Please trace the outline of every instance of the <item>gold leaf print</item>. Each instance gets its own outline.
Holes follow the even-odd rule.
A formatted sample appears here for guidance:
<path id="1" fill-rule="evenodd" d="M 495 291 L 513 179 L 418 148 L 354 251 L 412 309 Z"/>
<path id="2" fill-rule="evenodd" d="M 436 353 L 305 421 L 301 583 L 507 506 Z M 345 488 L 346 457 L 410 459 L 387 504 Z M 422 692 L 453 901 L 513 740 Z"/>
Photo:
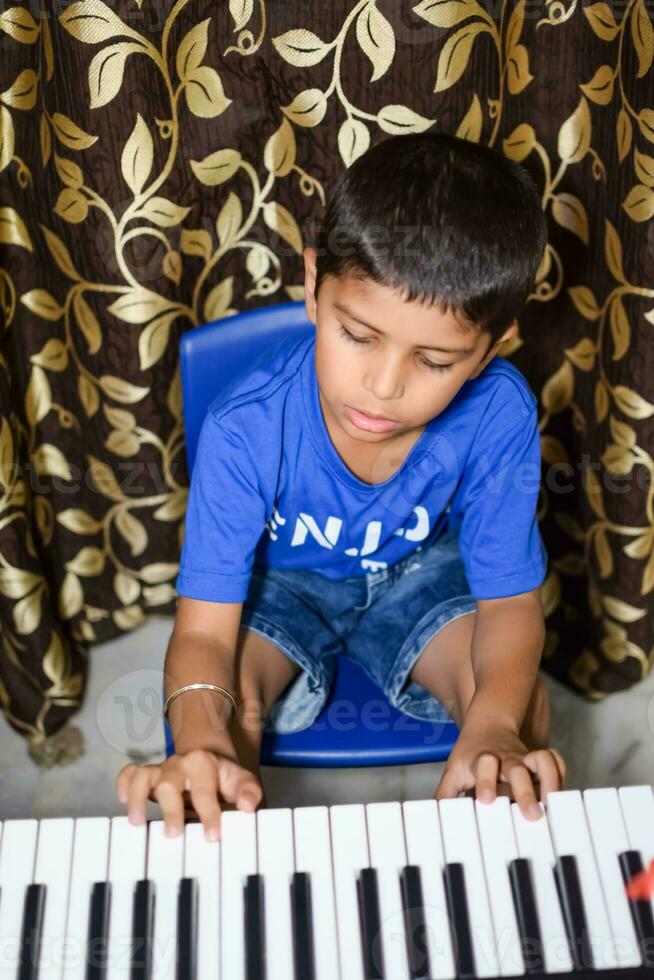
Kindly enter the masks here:
<path id="1" fill-rule="evenodd" d="M 574 348 L 565 348 L 564 352 L 571 362 L 584 371 L 591 371 L 594 365 L 597 349 L 595 343 L 588 338 L 583 338 Z"/>
<path id="2" fill-rule="evenodd" d="M 179 569 L 178 563 L 154 563 L 144 567 L 141 571 L 141 576 L 144 581 L 149 584 L 158 584 L 175 577 Z"/>
<path id="3" fill-rule="evenodd" d="M 627 113 L 624 109 L 620 109 L 616 123 L 616 137 L 618 148 L 619 161 L 622 162 L 629 152 L 631 146 L 633 130 L 632 124 Z"/>
<path id="4" fill-rule="evenodd" d="M 534 76 L 529 72 L 529 60 L 527 48 L 523 45 L 519 44 L 512 47 L 507 63 L 507 81 L 510 94 L 514 95 L 518 94 L 532 81 Z"/>
<path id="5" fill-rule="evenodd" d="M 23 599 L 16 603 L 12 612 L 14 622 L 16 630 L 19 635 L 28 635 L 37 629 L 41 621 L 41 601 L 44 591 L 43 587 L 37 589 Z"/>
<path id="6" fill-rule="evenodd" d="M 298 254 L 302 254 L 302 240 L 299 228 L 292 214 L 282 205 L 277 202 L 267 202 L 263 208 L 263 217 L 266 224 L 270 229 L 278 233 L 280 237 L 290 244 Z"/>
<path id="7" fill-rule="evenodd" d="M 636 432 L 631 426 L 611 416 L 610 419 L 610 428 L 612 436 L 617 444 L 630 448 L 636 445 Z"/>
<path id="8" fill-rule="evenodd" d="M 390 104 L 379 110 L 376 118 L 381 129 L 389 134 L 418 133 L 425 131 L 435 122 L 424 117 L 402 104 Z"/>
<path id="9" fill-rule="evenodd" d="M 605 256 L 608 268 L 616 280 L 620 282 L 625 282 L 625 277 L 623 268 L 622 251 L 622 245 L 618 234 L 612 223 L 605 217 Z"/>
<path id="10" fill-rule="evenodd" d="M 586 319 L 593 321 L 598 319 L 600 315 L 600 310 L 595 296 L 590 288 L 583 286 L 568 288 L 568 292 L 577 310 Z"/>
<path id="11" fill-rule="evenodd" d="M 651 142 L 654 142 L 654 110 L 645 108 L 640 111 L 637 117 L 639 128 L 643 136 Z"/>
<path id="12" fill-rule="evenodd" d="M 314 33 L 306 29 L 296 29 L 272 39 L 273 45 L 283 59 L 295 67 L 308 67 L 318 64 L 326 55 L 334 45 L 325 43 Z"/>
<path id="13" fill-rule="evenodd" d="M 566 360 L 561 366 L 545 383 L 541 392 L 541 400 L 545 409 L 552 413 L 557 413 L 568 407 L 572 399 L 574 387 L 574 376 L 570 363 Z"/>
<path id="14" fill-rule="evenodd" d="M 371 62 L 374 70 L 369 81 L 374 82 L 380 78 L 386 73 L 392 62 L 395 54 L 395 36 L 392 26 L 385 16 L 377 8 L 373 0 L 361 10 L 356 22 L 356 35 L 358 43 Z"/>
<path id="15" fill-rule="evenodd" d="M 25 394 L 25 411 L 28 421 L 33 428 L 48 414 L 52 406 L 51 388 L 47 376 L 42 368 L 38 366 L 33 366 Z"/>
<path id="16" fill-rule="evenodd" d="M 319 89 L 308 89 L 298 94 L 289 105 L 281 107 L 286 116 L 298 125 L 305 127 L 313 127 L 321 123 L 325 115 L 327 107 L 327 99 L 324 92 Z"/>
<path id="17" fill-rule="evenodd" d="M 214 118 L 221 114 L 231 104 L 231 100 L 225 96 L 221 80 L 215 69 L 205 66 L 201 66 L 193 71 L 189 76 L 186 83 L 185 93 L 188 106 L 193 114 L 201 118 Z"/>
<path id="18" fill-rule="evenodd" d="M 171 324 L 180 313 L 176 310 L 167 313 L 154 319 L 140 334 L 138 347 L 139 351 L 139 364 L 141 370 L 145 370 L 158 362 L 165 352 L 168 342 Z"/>
<path id="19" fill-rule="evenodd" d="M 57 476 L 68 481 L 72 480 L 72 475 L 67 461 L 60 449 L 55 445 L 47 443 L 43 443 L 35 449 L 31 456 L 32 461 L 38 474 L 42 476 Z"/>
<path id="20" fill-rule="evenodd" d="M 135 42 L 120 42 L 106 47 L 94 56 L 89 66 L 88 79 L 90 98 L 90 108 L 95 109 L 108 104 L 118 93 L 122 85 L 126 61 L 130 54 L 146 52 L 144 46 Z"/>
<path id="21" fill-rule="evenodd" d="M 362 121 L 352 118 L 348 118 L 342 124 L 339 129 L 337 141 L 339 152 L 347 168 L 367 150 L 370 144 L 370 134 L 368 128 Z"/>
<path id="22" fill-rule="evenodd" d="M 238 31 L 248 23 L 253 12 L 253 0 L 229 0 L 229 7 L 230 13 L 235 22 L 233 30 Z"/>
<path id="23" fill-rule="evenodd" d="M 616 402 L 619 408 L 627 415 L 632 418 L 642 419 L 651 417 L 654 413 L 654 406 L 633 390 L 623 385 L 617 385 L 613 390 Z"/>
<path id="24" fill-rule="evenodd" d="M 96 388 L 85 375 L 79 375 L 78 382 L 78 395 L 88 417 L 93 417 L 99 406 L 99 396 Z"/>
<path id="25" fill-rule="evenodd" d="M 181 41 L 176 56 L 176 70 L 181 81 L 186 81 L 190 74 L 200 66 L 205 55 L 208 42 L 208 28 L 211 18 L 207 18 L 192 28 Z"/>
<path id="26" fill-rule="evenodd" d="M 583 204 L 576 196 L 565 192 L 561 192 L 554 197 L 552 204 L 552 214 L 558 224 L 575 233 L 587 246 L 589 232 L 588 217 Z"/>
<path id="27" fill-rule="evenodd" d="M 140 441 L 135 433 L 126 432 L 125 430 L 113 430 L 103 444 L 111 452 L 125 458 L 134 456 L 139 451 L 140 445 Z"/>
<path id="28" fill-rule="evenodd" d="M 585 467 L 582 472 L 586 479 L 586 483 L 584 487 L 590 505 L 597 517 L 602 519 L 606 519 L 606 514 L 602 494 L 602 488 L 597 475 L 593 469 L 589 467 Z"/>
<path id="29" fill-rule="evenodd" d="M 88 148 L 96 142 L 98 138 L 87 133 L 78 126 L 68 117 L 61 113 L 55 112 L 52 117 L 52 122 L 55 133 L 60 142 L 61 142 L 70 149 L 77 150 L 83 150 Z"/>
<path id="30" fill-rule="evenodd" d="M 30 361 L 44 368 L 55 372 L 64 370 L 68 365 L 68 350 L 66 346 L 62 341 L 55 338 L 50 338 L 45 344 L 40 352 L 31 356 Z"/>
<path id="31" fill-rule="evenodd" d="M 183 229 L 181 233 L 180 247 L 183 253 L 189 255 L 193 255 L 201 257 L 208 261 L 211 255 L 212 249 L 211 238 L 208 232 L 202 229 L 193 230 L 189 229 Z"/>
<path id="32" fill-rule="evenodd" d="M 296 142 L 294 132 L 288 120 L 284 118 L 278 128 L 267 141 L 265 145 L 263 158 L 266 169 L 276 177 L 284 177 L 291 171 L 295 163 L 296 155 Z"/>
<path id="33" fill-rule="evenodd" d="M 630 557 L 637 559 L 647 558 L 651 556 L 654 545 L 654 530 L 651 530 L 623 547 L 623 551 Z"/>
<path id="34" fill-rule="evenodd" d="M 149 393 L 149 387 L 137 386 L 119 377 L 111 375 L 103 375 L 99 380 L 100 388 L 110 397 L 116 401 L 123 403 L 133 403 L 139 401 Z"/>
<path id="35" fill-rule="evenodd" d="M 612 301 L 610 308 L 610 326 L 614 346 L 613 357 L 614 361 L 622 358 L 628 349 L 631 337 L 631 331 L 627 315 L 621 297 L 619 296 Z"/>
<path id="36" fill-rule="evenodd" d="M 116 594 L 123 605 L 128 606 L 135 602 L 138 598 L 140 593 L 140 588 L 139 584 L 134 578 L 123 573 L 118 572 L 114 577 L 113 584 Z"/>
<path id="37" fill-rule="evenodd" d="M 46 66 L 46 80 L 48 81 L 52 78 L 54 71 L 54 57 L 51 33 L 49 23 L 47 18 L 42 18 L 42 34 Z"/>
<path id="38" fill-rule="evenodd" d="M 491 28 L 485 23 L 477 21 L 462 28 L 449 37 L 440 52 L 437 70 L 437 77 L 433 92 L 440 92 L 449 88 L 459 80 L 468 64 L 473 43 L 478 36 L 484 32 L 492 33 Z"/>
<path id="39" fill-rule="evenodd" d="M 84 221 L 88 214 L 88 201 L 79 191 L 71 188 L 66 188 L 61 191 L 55 204 L 54 211 L 63 219 L 71 223 L 80 223 Z"/>
<path id="40" fill-rule="evenodd" d="M 195 176 L 204 184 L 208 186 L 216 186 L 230 179 L 236 172 L 241 162 L 241 156 L 239 152 L 231 149 L 223 149 L 210 154 L 201 161 L 190 160 L 191 167 Z"/>
<path id="41" fill-rule="evenodd" d="M 77 272 L 72 261 L 70 254 L 67 248 L 58 236 L 43 225 L 40 225 L 50 252 L 59 269 L 69 278 L 76 281 L 81 281 L 81 278 Z"/>
<path id="42" fill-rule="evenodd" d="M 4 170 L 11 162 L 15 151 L 15 135 L 12 117 L 9 111 L 5 106 L 0 104 L 0 171 Z"/>
<path id="43" fill-rule="evenodd" d="M 180 282 L 182 273 L 182 262 L 180 253 L 174 250 L 170 250 L 165 255 L 162 263 L 162 267 L 165 275 L 178 286 Z"/>
<path id="44" fill-rule="evenodd" d="M 66 656 L 60 639 L 58 635 L 53 632 L 51 634 L 51 641 L 45 654 L 43 660 L 43 670 L 46 675 L 55 685 L 59 685 L 63 678 L 66 672 Z"/>
<path id="45" fill-rule="evenodd" d="M 10 565 L 6 565 L 0 568 L 0 592 L 8 598 L 15 599 L 20 599 L 35 588 L 41 580 L 41 577 Z"/>
<path id="46" fill-rule="evenodd" d="M 101 0 L 79 0 L 66 8 L 58 20 L 74 38 L 84 43 L 95 44 L 115 37 L 124 36 L 142 40 L 141 36 L 135 31 L 130 28 Z"/>
<path id="47" fill-rule="evenodd" d="M 446 28 L 452 27 L 469 17 L 473 17 L 489 19 L 487 12 L 474 0 L 423 0 L 414 7 L 413 11 L 428 22 L 437 27 Z"/>
<path id="48" fill-rule="evenodd" d="M 147 125 L 140 113 L 137 113 L 136 123 L 126 143 L 121 156 L 121 171 L 124 179 L 135 197 L 140 193 L 150 174 L 153 163 L 153 140 Z"/>
<path id="49" fill-rule="evenodd" d="M 230 276 L 212 289 L 205 302 L 204 311 L 204 315 L 205 321 L 210 322 L 223 316 L 231 304 L 233 292 L 233 277 Z"/>
<path id="50" fill-rule="evenodd" d="M 468 111 L 457 128 L 455 135 L 462 139 L 466 139 L 473 142 L 479 142 L 481 137 L 483 122 L 483 115 L 480 100 L 475 92 L 472 102 Z"/>
<path id="51" fill-rule="evenodd" d="M 102 336 L 99 323 L 95 315 L 81 293 L 77 292 L 73 300 L 73 309 L 76 321 L 86 340 L 90 354 L 95 354 L 100 349 L 102 341 Z"/>
<path id="52" fill-rule="evenodd" d="M 55 168 L 60 179 L 65 185 L 73 189 L 77 189 L 83 185 L 83 175 L 81 169 L 76 163 L 55 153 L 54 156 Z"/>
<path id="53" fill-rule="evenodd" d="M 635 622 L 642 618 L 645 614 L 645 610 L 633 606 L 623 600 L 610 596 L 606 595 L 602 597 L 602 603 L 607 613 L 615 619 L 621 622 Z"/>
<path id="54" fill-rule="evenodd" d="M 37 88 L 37 75 L 33 70 L 27 69 L 20 73 L 10 88 L 0 94 L 0 100 L 10 107 L 20 110 L 28 110 L 33 108 L 36 102 Z"/>
<path id="55" fill-rule="evenodd" d="M 613 97 L 614 81 L 614 72 L 610 65 L 603 65 L 598 68 L 590 82 L 579 86 L 586 96 L 598 105 L 608 105 L 611 101 Z"/>
<path id="56" fill-rule="evenodd" d="M 230 192 L 226 201 L 220 211 L 216 221 L 216 231 L 220 245 L 225 247 L 234 240 L 243 220 L 242 206 L 238 197 L 232 192 Z"/>
<path id="57" fill-rule="evenodd" d="M 39 132 L 42 161 L 44 168 L 49 160 L 52 148 L 52 141 L 50 129 L 45 113 L 41 113 L 39 127 Z M 0 107 L 0 141 L 2 138 L 2 112 L 7 111 Z M 1 164 L 2 151 L 0 143 L 0 162 Z"/>
<path id="58" fill-rule="evenodd" d="M 58 321 L 63 314 L 64 310 L 50 293 L 42 289 L 34 289 L 29 291 L 21 296 L 21 302 L 37 315 L 51 321 Z"/>
<path id="59" fill-rule="evenodd" d="M 637 77 L 641 78 L 650 70 L 654 53 L 654 31 L 645 5 L 644 0 L 636 0 L 631 15 L 631 28 L 632 38 L 639 62 Z"/>
<path id="60" fill-rule="evenodd" d="M 595 389 L 594 404 L 597 423 L 602 422 L 608 413 L 609 405 L 609 400 L 606 386 L 600 379 L 596 385 Z"/>
<path id="61" fill-rule="evenodd" d="M 147 322 L 153 317 L 163 312 L 171 309 L 172 303 L 163 296 L 142 286 L 138 285 L 127 291 L 108 307 L 108 311 L 123 321 L 134 324 L 141 324 Z"/>
<path id="62" fill-rule="evenodd" d="M 590 146 L 591 134 L 591 119 L 587 100 L 582 97 L 573 113 L 562 125 L 559 130 L 557 146 L 558 153 L 561 160 L 569 164 L 580 162 L 587 152 Z"/>
<path id="63" fill-rule="evenodd" d="M 31 252 L 33 250 L 31 241 L 25 225 L 18 213 L 12 207 L 0 207 L 0 244 L 11 245 L 19 245 Z"/>
<path id="64" fill-rule="evenodd" d="M 145 615 L 142 609 L 136 605 L 128 608 L 116 610 L 112 613 L 112 617 L 121 630 L 126 631 L 132 630 L 145 620 Z"/>
<path id="65" fill-rule="evenodd" d="M 64 620 L 71 619 L 77 615 L 83 606 L 84 599 L 82 586 L 79 578 L 72 573 L 68 572 L 65 576 L 59 593 L 58 602 L 58 610 L 60 617 Z"/>
<path id="66" fill-rule="evenodd" d="M 122 510 L 117 514 L 115 523 L 116 527 L 124 539 L 130 546 L 130 552 L 133 557 L 140 555 L 146 549 L 148 542 L 148 535 L 142 523 L 127 510 Z"/>
<path id="67" fill-rule="evenodd" d="M 124 499 L 112 469 L 106 464 L 89 454 L 87 457 L 89 461 L 89 473 L 94 484 L 100 493 L 115 502 L 119 502 Z"/>
<path id="68" fill-rule="evenodd" d="M 619 29 L 619 25 L 616 23 L 614 15 L 610 7 L 604 1 L 582 7 L 583 12 L 587 18 L 595 34 L 603 40 L 610 41 L 614 39 Z"/>
<path id="69" fill-rule="evenodd" d="M 156 196 L 149 199 L 136 213 L 138 216 L 143 217 L 160 227 L 172 227 L 181 223 L 186 217 L 190 211 L 190 207 L 183 207 L 163 197 Z"/>
<path id="70" fill-rule="evenodd" d="M 637 176 L 640 182 L 650 187 L 654 187 L 654 157 L 645 154 L 640 152 L 636 148 L 634 156 L 634 168 Z"/>
<path id="71" fill-rule="evenodd" d="M 641 184 L 636 184 L 629 192 L 622 205 L 632 219 L 639 222 L 649 220 L 654 214 L 654 190 Z"/>
<path id="72" fill-rule="evenodd" d="M 19 6 L 15 6 L 0 12 L 0 32 L 4 32 L 17 41 L 27 44 L 32 44 L 37 40 L 39 33 L 39 29 L 37 23 L 27 9 Z"/>
<path id="73" fill-rule="evenodd" d="M 536 140 L 536 136 L 533 127 L 528 124 L 521 124 L 513 130 L 509 137 L 503 140 L 503 151 L 506 156 L 517 162 L 521 162 L 530 154 L 534 147 Z"/>
<path id="74" fill-rule="evenodd" d="M 85 511 L 79 508 L 69 508 L 60 512 L 56 517 L 57 522 L 72 532 L 78 534 L 92 534 L 96 533 L 102 529 L 102 522 L 95 519 Z"/>

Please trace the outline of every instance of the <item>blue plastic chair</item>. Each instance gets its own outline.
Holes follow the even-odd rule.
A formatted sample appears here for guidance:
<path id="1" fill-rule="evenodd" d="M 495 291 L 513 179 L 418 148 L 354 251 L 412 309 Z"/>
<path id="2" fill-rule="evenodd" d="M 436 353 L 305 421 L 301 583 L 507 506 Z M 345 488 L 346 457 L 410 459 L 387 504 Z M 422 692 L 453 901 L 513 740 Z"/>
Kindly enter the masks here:
<path id="1" fill-rule="evenodd" d="M 458 735 L 458 728 L 451 722 L 438 724 L 420 721 L 396 710 L 359 666 L 345 656 L 337 655 L 335 682 L 327 702 L 311 728 L 295 733 L 281 733 L 267 729 L 263 734 L 261 760 L 262 765 L 317 767 L 344 767 L 392 765 L 445 760 L 449 755 Z M 192 474 L 199 433 L 209 404 L 222 388 L 265 350 L 292 336 L 300 337 L 315 328 L 307 318 L 303 302 L 290 302 L 243 313 L 211 323 L 184 333 L 180 341 L 180 362 L 188 471 Z M 167 755 L 175 751 L 170 727 L 165 722 Z"/>

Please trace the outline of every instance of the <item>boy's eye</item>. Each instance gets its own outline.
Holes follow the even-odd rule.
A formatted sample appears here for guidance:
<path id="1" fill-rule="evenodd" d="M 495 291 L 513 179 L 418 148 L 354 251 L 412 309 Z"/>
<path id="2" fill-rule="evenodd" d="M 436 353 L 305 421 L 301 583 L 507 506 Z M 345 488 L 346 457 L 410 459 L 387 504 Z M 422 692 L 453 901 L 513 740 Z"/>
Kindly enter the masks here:
<path id="1" fill-rule="evenodd" d="M 357 338 L 346 329 L 343 325 L 339 325 L 341 334 L 347 339 L 358 345 L 363 345 L 368 343 L 368 339 Z M 431 370 L 439 372 L 447 372 L 452 366 L 451 364 L 443 365 L 431 362 L 422 358 L 421 360 L 424 365 Z"/>

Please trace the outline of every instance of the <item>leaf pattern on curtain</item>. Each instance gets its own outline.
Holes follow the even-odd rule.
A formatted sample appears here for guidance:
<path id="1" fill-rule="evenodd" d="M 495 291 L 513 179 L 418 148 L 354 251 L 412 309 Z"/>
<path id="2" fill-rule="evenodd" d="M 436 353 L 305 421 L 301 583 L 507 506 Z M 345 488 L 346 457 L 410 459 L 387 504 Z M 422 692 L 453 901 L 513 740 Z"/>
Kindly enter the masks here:
<path id="1" fill-rule="evenodd" d="M 180 333 L 247 308 L 303 297 L 302 250 L 322 212 L 330 179 L 386 135 L 438 129 L 494 147 L 527 168 L 540 186 L 550 237 L 518 335 L 501 351 L 523 370 L 539 399 L 544 473 L 538 518 L 551 561 L 542 592 L 547 621 L 544 667 L 588 698 L 598 699 L 643 679 L 651 667 L 654 617 L 654 346 L 654 87 L 652 83 L 654 32 L 645 0 L 627 0 L 619 15 L 605 2 L 522 1 L 422 0 L 416 4 L 377 0 L 317 5 L 238 0 L 227 3 L 78 0 L 63 6 L 9 4 L 0 14 L 0 338 L 0 702 L 9 723 L 27 739 L 32 759 L 43 764 L 69 761 L 83 749 L 77 738 L 61 739 L 84 694 L 88 651 L 97 643 L 138 627 L 151 611 L 172 613 L 188 486 L 177 352 Z"/>

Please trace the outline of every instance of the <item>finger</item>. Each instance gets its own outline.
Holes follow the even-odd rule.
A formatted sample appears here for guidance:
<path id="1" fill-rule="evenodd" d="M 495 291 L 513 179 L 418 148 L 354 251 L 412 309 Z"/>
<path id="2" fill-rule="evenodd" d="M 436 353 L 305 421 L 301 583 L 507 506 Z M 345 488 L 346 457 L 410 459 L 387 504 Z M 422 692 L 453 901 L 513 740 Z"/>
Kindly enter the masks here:
<path id="1" fill-rule="evenodd" d="M 149 795 L 152 780 L 155 776 L 153 769 L 158 769 L 159 767 L 144 766 L 136 768 L 128 788 L 127 806 L 128 810 L 128 819 L 130 823 L 137 825 L 144 823 L 146 818 L 146 801 Z"/>
<path id="2" fill-rule="evenodd" d="M 219 771 L 215 761 L 204 758 L 198 758 L 193 764 L 193 771 L 187 775 L 184 788 L 190 791 L 190 798 L 192 805 L 204 828 L 205 838 L 209 841 L 216 841 L 220 839 L 220 831 L 221 809 L 218 799 L 219 785 Z"/>
<path id="3" fill-rule="evenodd" d="M 167 837 L 176 837 L 184 832 L 183 778 L 183 773 L 168 769 L 165 773 L 162 773 L 152 791 L 152 795 L 162 808 L 164 823 L 164 832 Z"/>
<path id="4" fill-rule="evenodd" d="M 529 769 L 520 761 L 505 763 L 504 772 L 511 785 L 514 799 L 526 819 L 533 820 L 539 819 L 543 813 L 538 803 L 535 790 Z"/>
<path id="5" fill-rule="evenodd" d="M 472 788 L 463 776 L 462 771 L 457 765 L 445 770 L 437 787 L 434 798 L 438 801 L 445 799 L 455 799 L 461 791 Z"/>
<path id="6" fill-rule="evenodd" d="M 563 758 L 557 749 L 550 747 L 549 750 L 553 756 L 557 765 L 560 777 L 560 788 L 564 788 L 565 781 L 567 774 L 567 766 Z"/>
<path id="7" fill-rule="evenodd" d="M 560 773 L 554 757 L 549 750 L 537 750 L 525 756 L 523 761 L 532 774 L 537 774 L 540 784 L 540 799 L 546 803 L 548 793 L 556 791 L 560 788 Z"/>
<path id="8" fill-rule="evenodd" d="M 123 803 L 127 803 L 128 793 L 129 786 L 134 773 L 137 767 L 133 762 L 123 767 L 118 774 L 116 778 L 116 790 L 119 801 Z"/>
<path id="9" fill-rule="evenodd" d="M 485 803 L 492 803 L 496 797 L 496 789 L 499 772 L 499 761 L 497 757 L 491 753 L 485 752 L 479 755 L 473 764 L 473 771 L 475 778 L 475 790 L 476 798 Z"/>
<path id="10" fill-rule="evenodd" d="M 222 758 L 218 760 L 219 776 L 219 791 L 226 801 L 234 804 L 239 809 L 250 811 L 255 810 L 261 800 L 263 793 L 262 788 L 252 773 L 231 760 Z"/>

